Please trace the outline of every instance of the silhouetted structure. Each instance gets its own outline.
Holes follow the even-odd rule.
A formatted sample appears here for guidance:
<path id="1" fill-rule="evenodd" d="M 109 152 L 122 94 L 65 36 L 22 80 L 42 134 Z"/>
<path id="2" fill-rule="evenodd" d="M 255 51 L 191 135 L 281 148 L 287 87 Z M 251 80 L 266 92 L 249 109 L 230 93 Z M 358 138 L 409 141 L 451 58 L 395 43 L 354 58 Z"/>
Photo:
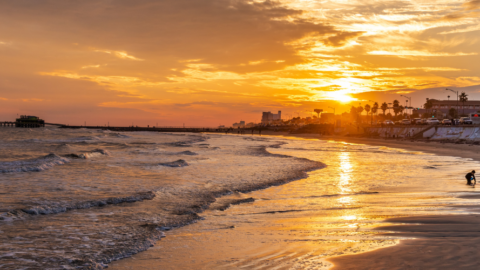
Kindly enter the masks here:
<path id="1" fill-rule="evenodd" d="M 31 116 L 23 115 L 19 117 L 21 118 L 17 118 L 15 122 L 15 127 L 26 128 L 33 128 L 44 127 L 45 125 L 45 121 L 36 116 Z"/>

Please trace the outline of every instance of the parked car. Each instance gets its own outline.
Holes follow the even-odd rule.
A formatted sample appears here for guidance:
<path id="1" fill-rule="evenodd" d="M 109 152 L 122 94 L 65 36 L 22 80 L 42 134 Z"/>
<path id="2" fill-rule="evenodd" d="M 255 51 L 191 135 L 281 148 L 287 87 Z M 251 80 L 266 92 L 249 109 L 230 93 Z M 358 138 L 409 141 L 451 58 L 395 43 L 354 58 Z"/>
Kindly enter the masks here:
<path id="1" fill-rule="evenodd" d="M 412 124 L 419 125 L 423 124 L 422 123 L 422 119 L 420 118 L 414 118 L 412 122 Z"/>
<path id="2" fill-rule="evenodd" d="M 426 123 L 429 125 L 436 125 L 440 124 L 440 121 L 438 119 L 434 118 L 430 118 L 426 120 Z"/>
<path id="3" fill-rule="evenodd" d="M 390 120 L 386 120 L 382 123 L 385 125 L 394 125 L 394 122 Z"/>
<path id="4" fill-rule="evenodd" d="M 421 124 L 423 125 L 427 125 L 427 120 L 429 119 L 424 118 L 422 119 L 421 120 Z"/>
<path id="5" fill-rule="evenodd" d="M 443 119 L 441 123 L 443 125 L 452 125 L 452 120 L 450 119 Z"/>
<path id="6" fill-rule="evenodd" d="M 462 117 L 459 122 L 461 122 L 459 123 L 465 125 L 467 124 L 471 124 L 469 125 L 473 124 L 473 121 L 468 117 Z"/>
<path id="7" fill-rule="evenodd" d="M 404 119 L 400 122 L 404 125 L 410 125 L 411 123 L 412 122 L 408 119 Z"/>

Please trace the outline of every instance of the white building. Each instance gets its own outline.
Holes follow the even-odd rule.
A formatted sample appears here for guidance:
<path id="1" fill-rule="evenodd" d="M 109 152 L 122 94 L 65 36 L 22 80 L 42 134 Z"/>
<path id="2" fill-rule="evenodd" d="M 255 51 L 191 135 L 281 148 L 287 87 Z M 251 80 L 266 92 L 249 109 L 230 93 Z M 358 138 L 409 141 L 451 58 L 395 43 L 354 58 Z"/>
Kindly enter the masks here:
<path id="1" fill-rule="evenodd" d="M 263 112 L 262 114 L 262 118 L 261 122 L 264 124 L 267 124 L 272 122 L 276 120 L 281 120 L 281 111 L 278 111 L 278 114 L 273 114 L 270 112 Z"/>

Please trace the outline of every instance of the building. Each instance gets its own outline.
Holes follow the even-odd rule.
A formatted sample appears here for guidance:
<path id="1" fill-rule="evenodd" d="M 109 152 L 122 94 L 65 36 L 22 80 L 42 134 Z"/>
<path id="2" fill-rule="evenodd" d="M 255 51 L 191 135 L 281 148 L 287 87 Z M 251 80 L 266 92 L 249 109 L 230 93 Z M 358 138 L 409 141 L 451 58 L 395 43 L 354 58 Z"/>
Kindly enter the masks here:
<path id="1" fill-rule="evenodd" d="M 278 111 L 278 114 L 273 114 L 270 112 L 263 112 L 262 115 L 262 121 L 261 119 L 262 124 L 267 124 L 272 122 L 276 120 L 281 120 L 281 111 Z"/>
<path id="2" fill-rule="evenodd" d="M 235 128 L 244 128 L 245 126 L 245 121 L 240 121 L 239 123 L 235 123 L 232 125 L 234 129 Z"/>
<path id="3" fill-rule="evenodd" d="M 325 123 L 333 122 L 335 118 L 335 117 L 334 113 L 322 113 L 320 117 L 320 122 Z"/>
<path id="4" fill-rule="evenodd" d="M 21 115 L 20 118 L 17 118 L 15 123 L 15 127 L 31 128 L 44 127 L 45 125 L 45 121 L 36 116 Z"/>
<path id="5" fill-rule="evenodd" d="M 417 110 L 418 113 L 434 112 L 441 113 L 445 116 L 447 116 L 451 108 L 456 109 L 458 114 L 464 114 L 475 113 L 480 110 L 480 100 L 469 100 L 463 103 L 459 101 L 455 100 L 443 100 L 429 99 L 432 103 L 432 108 L 428 110 L 422 109 Z"/>

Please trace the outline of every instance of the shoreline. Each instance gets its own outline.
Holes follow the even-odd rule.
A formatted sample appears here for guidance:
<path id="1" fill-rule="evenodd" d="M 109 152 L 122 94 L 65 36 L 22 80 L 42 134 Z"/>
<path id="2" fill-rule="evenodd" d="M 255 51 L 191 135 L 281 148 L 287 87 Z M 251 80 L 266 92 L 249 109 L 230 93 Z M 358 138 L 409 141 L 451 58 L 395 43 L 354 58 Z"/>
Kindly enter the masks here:
<path id="1" fill-rule="evenodd" d="M 321 136 L 317 134 L 291 134 L 287 132 L 268 132 L 262 135 L 277 137 L 311 139 L 323 140 L 349 143 L 370 145 L 375 146 L 383 146 L 393 148 L 399 148 L 410 151 L 421 152 L 446 156 L 451 156 L 465 158 L 470 158 L 476 161 L 480 161 L 480 145 L 466 144 L 461 144 L 445 143 L 433 141 L 419 141 L 388 139 L 387 140 L 381 139 L 364 138 L 340 136 Z"/>
<path id="2" fill-rule="evenodd" d="M 480 248 L 480 214 L 470 214 L 468 215 L 445 215 L 411 216 L 384 220 L 385 223 L 391 223 L 395 225 L 383 226 L 373 229 L 383 235 L 413 238 L 413 239 L 400 240 L 399 244 L 362 253 L 345 255 L 325 259 L 334 265 L 330 270 L 388 269 L 480 269 L 480 261 L 475 256 Z M 421 141 L 393 140 L 332 136 L 320 136 L 316 134 L 281 134 L 277 133 L 270 134 L 276 136 L 324 140 L 404 149 L 410 151 L 418 151 L 437 155 L 470 158 L 475 161 L 480 161 L 480 147 L 476 145 L 443 143 L 431 141 Z M 480 212 L 480 205 L 471 203 L 471 205 L 458 206 L 471 211 Z M 464 199 L 480 199 L 480 195 L 474 194 L 459 196 Z M 471 193 L 477 193 L 471 189 Z"/>
<path id="3" fill-rule="evenodd" d="M 433 240 L 438 248 L 435 254 L 441 254 L 442 250 L 447 250 L 450 254 L 453 250 L 444 248 L 457 242 L 457 247 L 460 240 L 456 238 L 451 241 L 444 240 L 441 242 L 433 237 L 429 239 L 401 240 L 400 244 L 390 247 L 382 248 L 367 252 L 325 259 L 335 265 L 331 269 L 402 269 L 413 266 L 403 263 L 407 260 L 413 264 L 422 262 L 428 257 L 422 256 L 418 256 L 417 260 L 410 258 L 406 259 L 412 252 L 417 255 L 424 249 L 430 246 Z M 366 145 L 383 146 L 391 148 L 398 148 L 410 151 L 422 152 L 446 156 L 453 156 L 465 158 L 470 158 L 480 162 L 480 155 L 476 151 L 480 150 L 474 146 L 454 144 L 447 144 L 436 142 L 387 140 L 336 136 L 320 136 L 316 134 L 290 134 L 286 132 L 268 132 L 261 135 L 264 136 L 298 139 L 324 140 Z M 419 238 L 428 238 L 428 233 L 418 234 L 414 233 L 421 228 L 430 228 L 417 224 L 427 222 L 431 217 L 410 216 L 393 220 L 386 220 L 383 222 L 396 223 L 416 223 L 411 225 L 403 225 L 384 227 L 379 227 L 378 230 L 386 230 L 390 231 L 392 236 L 399 236 L 403 232 L 406 236 Z M 440 218 L 433 226 L 441 226 L 455 222 L 456 215 L 450 216 L 439 216 Z M 461 223 L 464 226 L 470 224 L 474 227 L 474 224 L 480 225 L 480 214 L 477 223 L 475 219 L 476 215 Z M 477 247 L 472 241 L 465 241 L 464 244 L 471 247 L 471 250 L 480 248 L 480 243 Z M 440 258 L 432 258 L 431 260 L 438 262 Z M 439 265 L 426 267 L 439 268 Z M 448 231 L 442 237 L 448 237 Z M 248 134 L 239 136 L 251 136 Z M 471 259 L 466 261 L 472 263 Z M 371 263 L 373 259 L 376 263 Z M 417 268 L 417 264 L 412 267 Z M 422 268 L 420 264 L 418 268 Z M 380 235 L 384 233 L 379 232 Z"/>

